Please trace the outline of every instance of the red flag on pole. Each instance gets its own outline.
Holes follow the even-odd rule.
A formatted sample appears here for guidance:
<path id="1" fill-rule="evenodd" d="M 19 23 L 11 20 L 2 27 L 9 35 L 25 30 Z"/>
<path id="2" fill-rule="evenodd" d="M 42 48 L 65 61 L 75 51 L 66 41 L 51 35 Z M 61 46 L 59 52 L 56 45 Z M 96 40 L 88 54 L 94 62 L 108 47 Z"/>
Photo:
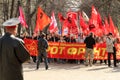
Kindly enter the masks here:
<path id="1" fill-rule="evenodd" d="M 80 22 L 80 26 L 83 33 L 87 35 L 89 34 L 89 29 L 88 25 L 85 21 L 81 13 L 79 14 Z"/>
<path id="2" fill-rule="evenodd" d="M 26 22 L 22 8 L 22 7 L 19 6 L 19 13 L 20 13 L 19 17 L 20 23 L 24 26 L 22 27 L 28 28 L 28 26 Z"/>
<path id="3" fill-rule="evenodd" d="M 49 28 L 50 33 L 57 32 L 58 32 L 57 22 L 55 18 L 54 12 L 52 12 L 51 20 Z"/>
<path id="4" fill-rule="evenodd" d="M 62 23 L 65 19 L 61 13 L 59 11 L 58 16 L 59 19 Z"/>
<path id="5" fill-rule="evenodd" d="M 78 34 L 79 28 L 78 30 L 77 21 L 77 16 L 78 16 L 76 12 L 72 12 L 70 10 L 67 14 L 67 22 L 68 24 L 66 25 L 70 28 L 68 28 L 69 30 L 69 34 Z"/>
<path id="6" fill-rule="evenodd" d="M 108 21 L 106 17 L 105 16 L 104 24 L 105 22 L 104 26 L 104 30 L 106 36 L 109 32 L 110 32 L 109 27 Z"/>
<path id="7" fill-rule="evenodd" d="M 115 36 L 113 37 L 118 37 L 119 35 L 118 29 L 117 28 L 114 24 L 112 19 L 110 15 L 109 16 L 109 24 L 110 32 L 113 32 L 111 33 Z"/>
<path id="8" fill-rule="evenodd" d="M 114 35 L 115 34 L 114 31 L 114 27 L 115 27 L 112 20 L 111 16 L 109 14 L 109 26 L 110 32 Z"/>
<path id="9" fill-rule="evenodd" d="M 64 20 L 62 28 L 62 33 L 63 37 L 64 35 L 68 35 L 69 31 L 69 27 L 68 29 L 67 24 Z"/>
<path id="10" fill-rule="evenodd" d="M 97 23 L 98 19 L 98 13 L 93 5 L 92 8 L 91 17 L 89 21 L 89 25 L 94 24 L 96 28 L 97 26 L 98 28 L 98 21 Z"/>
<path id="11" fill-rule="evenodd" d="M 41 31 L 50 23 L 50 19 L 43 11 L 40 7 L 38 7 L 37 16 L 36 22 L 36 26 L 34 31 L 35 33 L 39 31 L 40 30 Z"/>
<path id="12" fill-rule="evenodd" d="M 88 26 L 85 22 L 83 18 L 81 12 L 79 16 L 80 20 L 80 25 L 83 30 L 87 29 L 88 27 Z"/>
<path id="13" fill-rule="evenodd" d="M 91 19 L 90 17 L 89 24 L 89 28 L 91 32 L 92 32 L 97 36 L 102 36 L 103 34 L 102 28 L 103 30 L 102 20 L 100 15 L 97 11 L 94 6 L 92 6 Z M 94 27 L 92 26 L 91 28 L 91 25 L 94 25 Z"/>

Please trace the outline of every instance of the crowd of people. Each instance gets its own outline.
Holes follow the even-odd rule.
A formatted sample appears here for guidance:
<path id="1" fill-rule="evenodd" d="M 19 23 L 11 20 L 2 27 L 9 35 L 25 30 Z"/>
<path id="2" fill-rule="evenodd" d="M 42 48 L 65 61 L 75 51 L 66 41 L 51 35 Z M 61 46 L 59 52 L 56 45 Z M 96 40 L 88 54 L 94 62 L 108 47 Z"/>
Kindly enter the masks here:
<path id="1" fill-rule="evenodd" d="M 109 44 L 107 43 L 111 43 L 108 41 L 109 37 L 110 34 L 111 34 L 112 35 L 111 39 L 112 45 L 113 46 L 110 46 L 115 48 L 113 43 L 117 43 L 118 41 L 117 39 L 113 37 L 113 36 L 112 33 L 110 33 L 108 35 L 106 35 L 99 37 L 95 36 L 93 33 L 87 34 L 89 35 L 84 35 L 84 33 L 80 33 L 76 36 L 77 35 L 70 34 L 63 36 L 59 34 L 55 33 L 48 33 L 50 34 L 46 34 L 45 37 L 46 40 L 52 42 L 61 42 L 76 43 L 85 43 L 86 45 L 86 49 L 85 60 L 80 60 L 68 59 L 70 60 L 64 59 L 54 59 L 48 58 L 48 63 L 54 62 L 61 63 L 70 63 L 85 64 L 87 67 L 88 65 L 88 63 L 90 63 L 90 65 L 91 67 L 93 63 L 94 65 L 98 60 L 94 60 L 93 57 L 94 59 L 93 46 L 97 43 L 105 43 L 107 44 L 107 48 L 107 52 L 112 54 L 113 53 L 115 53 L 113 54 L 114 57 L 114 66 L 117 67 L 116 62 L 118 62 L 116 59 L 116 55 L 115 55 L 114 54 L 116 54 L 115 50 L 114 48 L 114 52 L 110 52 L 109 51 L 108 49 L 111 49 L 109 48 L 108 47 Z M 100 60 L 99 59 L 100 64 L 104 62 L 106 65 L 107 63 L 109 67 L 111 66 L 110 59 L 109 59 L 111 55 L 109 53 L 108 55 L 108 60 Z M 29 38 L 39 40 L 40 36 L 40 34 L 36 35 L 38 36 L 32 37 L 31 35 L 31 37 L 28 35 L 24 35 L 24 34 L 20 37 L 25 38 Z M 34 62 L 35 62 L 37 61 L 36 56 L 32 56 Z M 88 59 L 88 58 L 90 54 L 90 60 L 89 60 Z M 40 61 L 45 61 L 43 60 L 42 60 Z M 89 61 L 90 61 L 91 62 L 87 62 Z"/>
<path id="2" fill-rule="evenodd" d="M 114 38 L 112 33 L 110 33 L 107 35 L 101 36 L 103 37 L 98 37 L 91 33 L 87 35 L 82 34 L 84 33 L 80 33 L 76 36 L 71 34 L 64 36 L 54 33 L 49 34 L 45 34 L 42 32 L 36 36 L 29 36 L 27 32 L 23 33 L 20 37 L 21 38 L 16 37 L 17 33 L 18 25 L 20 22 L 18 18 L 13 18 L 3 23 L 3 27 L 4 26 L 6 31 L 5 35 L 0 38 L 0 74 L 0 80 L 23 80 L 22 71 L 22 63 L 23 63 L 30 60 L 30 55 L 26 48 L 25 47 L 24 42 L 22 39 L 26 38 L 38 40 L 38 56 L 31 56 L 33 60 L 36 64 L 36 70 L 38 70 L 41 62 L 44 61 L 45 65 L 45 69 L 48 70 L 48 63 L 54 62 L 61 63 L 75 63 L 79 64 L 80 63 L 85 65 L 86 66 L 90 65 L 91 66 L 97 62 L 97 61 L 93 59 L 94 57 L 93 48 L 96 43 L 106 43 L 106 50 L 108 53 L 108 60 L 104 60 L 105 63 L 106 64 L 108 64 L 108 67 L 111 67 L 111 55 L 113 55 L 114 67 L 117 67 L 117 62 L 118 62 L 116 58 L 116 50 L 115 45 L 118 41 L 119 40 Z M 78 43 L 85 43 L 86 45 L 85 60 L 65 59 L 54 58 L 47 58 L 47 54 L 46 49 L 47 49 L 49 45 L 48 46 L 48 41 L 55 42 L 61 42 Z M 100 60 L 100 64 L 101 63 L 104 61 L 102 60 Z"/>

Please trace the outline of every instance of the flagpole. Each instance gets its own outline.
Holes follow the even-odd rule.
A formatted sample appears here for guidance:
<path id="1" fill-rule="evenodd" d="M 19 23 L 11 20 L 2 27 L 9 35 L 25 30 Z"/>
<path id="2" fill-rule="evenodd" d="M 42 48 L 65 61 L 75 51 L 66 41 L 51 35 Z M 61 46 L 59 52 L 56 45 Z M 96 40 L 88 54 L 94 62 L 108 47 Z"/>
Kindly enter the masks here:
<path id="1" fill-rule="evenodd" d="M 60 27 L 61 37 L 62 35 L 63 31 L 62 33 L 62 29 L 63 21 L 60 25 L 60 19 L 59 21 Z"/>
<path id="2" fill-rule="evenodd" d="M 81 28 L 79 23 L 80 19 L 79 15 L 80 11 L 78 11 L 77 14 L 77 21 L 78 31 L 79 29 L 78 33 L 82 31 L 80 30 Z"/>
<path id="3" fill-rule="evenodd" d="M 18 28 L 18 37 L 20 37 L 21 29 L 21 25 L 19 23 Z M 18 15 L 20 15 L 19 11 L 20 1 L 21 0 L 18 0 Z"/>

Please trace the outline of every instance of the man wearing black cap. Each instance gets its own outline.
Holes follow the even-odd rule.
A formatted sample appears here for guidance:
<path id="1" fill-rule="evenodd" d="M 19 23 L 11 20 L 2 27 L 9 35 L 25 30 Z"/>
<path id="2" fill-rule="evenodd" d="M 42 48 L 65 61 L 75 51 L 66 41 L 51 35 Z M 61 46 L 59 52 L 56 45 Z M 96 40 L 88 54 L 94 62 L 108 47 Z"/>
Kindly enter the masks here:
<path id="1" fill-rule="evenodd" d="M 40 69 L 39 68 L 40 63 L 42 58 L 44 58 L 45 68 L 47 71 L 48 67 L 48 61 L 46 49 L 48 48 L 48 43 L 46 39 L 45 40 L 45 35 L 42 31 L 40 34 L 40 38 L 38 40 L 38 54 L 37 65 L 36 70 Z"/>
<path id="2" fill-rule="evenodd" d="M 114 42 L 112 33 L 109 33 L 106 40 L 106 47 L 108 54 L 108 67 L 111 67 L 111 59 L 110 61 L 111 55 L 113 55 L 114 63 L 114 67 L 117 67 L 116 62 L 116 53 L 114 53 L 114 47 L 115 47 L 113 43 Z"/>
<path id="3" fill-rule="evenodd" d="M 17 26 L 20 22 L 18 18 L 13 18 L 11 19 L 10 19 L 3 23 L 3 27 L 4 26 L 6 31 L 5 35 L 0 38 L 0 80 L 23 80 L 22 64 L 23 63 L 28 60 L 29 60 L 30 56 L 28 52 L 24 46 L 24 44 L 22 40 L 16 37 L 15 37 L 17 33 Z"/>

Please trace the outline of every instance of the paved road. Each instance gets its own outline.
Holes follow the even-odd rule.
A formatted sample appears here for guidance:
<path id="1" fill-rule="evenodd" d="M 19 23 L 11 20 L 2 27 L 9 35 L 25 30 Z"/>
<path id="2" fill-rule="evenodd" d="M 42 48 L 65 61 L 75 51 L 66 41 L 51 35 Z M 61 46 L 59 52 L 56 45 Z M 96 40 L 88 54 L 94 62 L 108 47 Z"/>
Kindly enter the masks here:
<path id="1" fill-rule="evenodd" d="M 87 67 L 83 65 L 79 64 L 59 64 L 55 63 L 49 64 L 49 70 L 45 70 L 43 62 L 41 65 L 39 69 L 40 70 L 35 70 L 35 66 L 37 66 L 33 63 L 26 63 L 23 65 L 24 69 L 24 79 L 27 80 L 120 80 L 120 63 L 117 68 L 111 67 L 113 68 L 108 68 L 107 65 L 103 64 L 98 64 L 94 65 L 91 67 L 89 66 Z"/>

